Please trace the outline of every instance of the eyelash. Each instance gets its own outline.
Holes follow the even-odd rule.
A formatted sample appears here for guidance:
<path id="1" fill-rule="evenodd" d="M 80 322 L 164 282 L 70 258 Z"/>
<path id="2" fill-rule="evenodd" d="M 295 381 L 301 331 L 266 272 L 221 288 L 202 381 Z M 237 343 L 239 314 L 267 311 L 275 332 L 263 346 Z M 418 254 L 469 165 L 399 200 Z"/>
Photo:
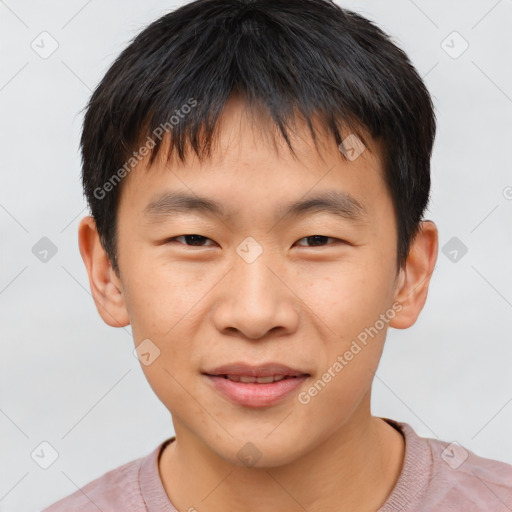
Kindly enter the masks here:
<path id="1" fill-rule="evenodd" d="M 193 234 L 189 234 L 185 235 L 182 235 L 170 238 L 165 241 L 167 243 L 179 243 L 176 239 L 187 237 L 200 237 L 206 240 L 212 240 L 208 238 L 201 235 Z M 333 240 L 339 243 L 348 243 L 342 240 L 332 237 L 321 235 L 311 235 L 306 237 L 299 239 L 299 241 L 308 239 L 316 237 Z M 196 246 L 184 244 L 180 244 L 189 247 L 204 247 L 202 246 Z M 306 246 L 302 245 L 299 247 L 320 247 L 318 246 Z M 326 244 L 322 246 L 331 245 L 335 245 L 331 243 L 332 244 Z"/>

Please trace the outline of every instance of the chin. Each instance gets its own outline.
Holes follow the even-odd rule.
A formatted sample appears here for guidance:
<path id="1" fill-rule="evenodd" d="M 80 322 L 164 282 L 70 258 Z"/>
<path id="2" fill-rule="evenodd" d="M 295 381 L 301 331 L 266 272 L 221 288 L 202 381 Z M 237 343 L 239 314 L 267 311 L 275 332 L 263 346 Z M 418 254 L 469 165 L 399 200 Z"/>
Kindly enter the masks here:
<path id="1" fill-rule="evenodd" d="M 301 434 L 300 441 L 284 429 L 278 432 L 279 426 L 274 433 L 268 434 L 272 429 L 255 428 L 253 433 L 244 430 L 244 434 L 238 435 L 233 429 L 229 430 L 233 437 L 226 435 L 220 441 L 218 437 L 213 442 L 207 441 L 210 447 L 219 456 L 231 464 L 241 467 L 258 469 L 274 468 L 287 465 L 293 462 L 307 451 L 307 446 L 304 445 L 305 439 Z"/>

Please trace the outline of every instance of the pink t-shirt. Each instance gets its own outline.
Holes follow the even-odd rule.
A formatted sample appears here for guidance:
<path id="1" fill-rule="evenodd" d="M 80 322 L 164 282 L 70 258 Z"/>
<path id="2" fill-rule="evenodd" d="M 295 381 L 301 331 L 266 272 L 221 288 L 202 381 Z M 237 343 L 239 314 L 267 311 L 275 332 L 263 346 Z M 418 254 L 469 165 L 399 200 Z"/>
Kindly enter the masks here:
<path id="1" fill-rule="evenodd" d="M 481 457 L 455 443 L 449 443 L 429 438 L 419 437 L 409 424 L 383 418 L 405 436 L 405 459 L 400 475 L 391 493 L 385 502 L 376 512 L 446 512 L 450 511 L 465 512 L 512 512 L 512 465 Z M 41 512 L 122 512 L 178 512 L 166 495 L 158 470 L 158 458 L 164 446 L 176 438 L 172 437 L 162 443 L 152 452 L 146 456 L 127 463 L 106 473 L 77 491 L 46 508 Z"/>

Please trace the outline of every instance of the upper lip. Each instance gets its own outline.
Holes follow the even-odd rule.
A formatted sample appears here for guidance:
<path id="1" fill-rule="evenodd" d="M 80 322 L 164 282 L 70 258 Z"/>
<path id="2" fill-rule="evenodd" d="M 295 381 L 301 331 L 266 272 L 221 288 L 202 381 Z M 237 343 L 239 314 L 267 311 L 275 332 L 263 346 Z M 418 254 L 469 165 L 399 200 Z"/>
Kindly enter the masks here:
<path id="1" fill-rule="evenodd" d="M 272 362 L 259 365 L 251 365 L 241 362 L 234 362 L 236 363 L 226 364 L 204 372 L 203 373 L 210 375 L 232 375 L 257 377 L 280 376 L 296 376 L 309 375 L 308 373 L 279 363 Z"/>

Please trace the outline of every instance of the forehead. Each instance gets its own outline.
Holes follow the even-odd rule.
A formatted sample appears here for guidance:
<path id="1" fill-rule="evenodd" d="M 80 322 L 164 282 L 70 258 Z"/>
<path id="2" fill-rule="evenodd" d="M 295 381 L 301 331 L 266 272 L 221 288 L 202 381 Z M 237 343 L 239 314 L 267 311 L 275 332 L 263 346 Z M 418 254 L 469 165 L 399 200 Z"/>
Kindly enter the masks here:
<path id="1" fill-rule="evenodd" d="M 383 177 L 381 151 L 378 142 L 365 135 L 366 147 L 357 137 L 346 130 L 341 135 L 348 145 L 361 144 L 356 150 L 362 152 L 353 160 L 344 158 L 333 137 L 319 121 L 315 125 L 317 146 L 313 140 L 306 123 L 297 118 L 295 125 L 288 130 L 289 139 L 296 155 L 291 153 L 285 139 L 264 111 L 250 110 L 241 99 L 234 97 L 229 100 L 218 120 L 211 155 L 201 161 L 189 147 L 185 162 L 179 160 L 175 151 L 167 160 L 168 134 L 164 138 L 161 151 L 152 166 L 148 167 L 147 157 L 124 180 L 120 202 L 137 208 L 142 214 L 156 217 L 161 212 L 191 208 L 227 217 L 238 215 L 254 206 L 268 205 L 277 216 L 290 212 L 297 214 L 319 207 L 329 207 L 352 217 L 370 215 L 375 198 L 387 193 Z"/>

